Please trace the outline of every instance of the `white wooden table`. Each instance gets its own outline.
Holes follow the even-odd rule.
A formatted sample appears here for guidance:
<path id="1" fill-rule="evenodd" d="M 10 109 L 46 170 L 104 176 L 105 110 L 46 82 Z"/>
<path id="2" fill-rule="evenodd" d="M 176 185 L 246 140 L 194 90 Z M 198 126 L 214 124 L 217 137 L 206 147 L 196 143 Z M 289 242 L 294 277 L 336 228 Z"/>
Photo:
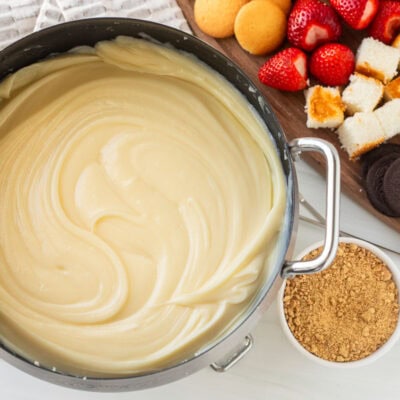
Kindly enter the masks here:
<path id="1" fill-rule="evenodd" d="M 385 356 L 370 366 L 354 369 L 335 369 L 322 367 L 313 363 L 297 352 L 286 339 L 279 324 L 276 304 L 273 304 L 253 333 L 255 344 L 250 353 L 234 367 L 226 373 L 217 373 L 207 368 L 187 378 L 171 384 L 146 391 L 116 394 L 104 394 L 80 392 L 55 386 L 31 377 L 0 360 L 0 400 L 89 400 L 98 399 L 129 400 L 134 399 L 149 400 L 182 399 L 255 400 L 260 399 L 289 400 L 335 400 L 339 399 L 364 400 L 400 400 L 400 342 Z M 342 195 L 341 228 L 351 233 L 400 250 L 400 234 L 391 230 Z M 301 192 L 316 208 L 320 207 L 315 201 L 324 189 L 324 180 L 303 162 L 297 164 Z M 296 249 L 300 250 L 309 244 L 322 238 L 322 230 L 301 222 L 298 234 Z M 400 268 L 400 256 L 388 253 Z"/>

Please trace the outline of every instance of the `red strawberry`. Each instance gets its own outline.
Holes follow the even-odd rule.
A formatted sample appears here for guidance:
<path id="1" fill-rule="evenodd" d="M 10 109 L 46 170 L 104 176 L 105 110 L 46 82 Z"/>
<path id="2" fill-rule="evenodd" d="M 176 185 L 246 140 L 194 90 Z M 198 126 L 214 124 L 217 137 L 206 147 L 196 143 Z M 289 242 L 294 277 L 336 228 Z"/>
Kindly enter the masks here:
<path id="1" fill-rule="evenodd" d="M 307 85 L 307 57 L 305 53 L 299 49 L 295 48 L 288 48 L 278 53 L 265 62 L 265 63 L 260 69 L 258 75 L 260 81 L 265 84 L 274 88 L 287 91 L 295 91 L 304 89 Z"/>
<path id="2" fill-rule="evenodd" d="M 376 14 L 378 9 L 379 0 L 330 0 L 330 2 L 335 9 L 352 28 L 359 30 L 366 28 L 370 23 Z"/>
<path id="3" fill-rule="evenodd" d="M 372 37 L 381 41 L 387 44 L 391 43 L 396 35 L 400 30 L 400 1 L 381 1 L 378 8 L 378 11 L 374 20 L 373 21 L 369 32 Z"/>
<path id="4" fill-rule="evenodd" d="M 329 5 L 317 0 L 298 0 L 295 4 L 288 18 L 287 33 L 288 39 L 290 43 L 307 51 L 311 51 L 320 44 L 337 40 L 341 34 L 342 29 L 339 18 L 333 8 Z"/>
<path id="5" fill-rule="evenodd" d="M 353 53 L 347 46 L 337 43 L 329 43 L 322 46 L 315 50 L 311 56 L 310 63 L 310 73 L 322 83 L 329 86 L 338 86 L 346 84 L 355 67 L 355 58 Z"/>

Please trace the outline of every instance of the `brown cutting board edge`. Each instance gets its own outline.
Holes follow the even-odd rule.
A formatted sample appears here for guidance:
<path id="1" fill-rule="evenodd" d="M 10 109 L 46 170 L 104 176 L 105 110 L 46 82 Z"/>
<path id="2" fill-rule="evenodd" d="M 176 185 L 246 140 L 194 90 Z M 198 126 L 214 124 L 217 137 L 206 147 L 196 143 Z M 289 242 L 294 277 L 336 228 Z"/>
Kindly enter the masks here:
<path id="1" fill-rule="evenodd" d="M 275 113 L 283 129 L 288 140 L 301 137 L 317 137 L 325 139 L 334 144 L 339 153 L 341 164 L 341 187 L 343 192 L 376 217 L 398 232 L 400 232 L 400 218 L 390 218 L 380 213 L 372 207 L 363 188 L 359 162 L 353 162 L 349 160 L 347 154 L 341 148 L 335 132 L 327 129 L 310 129 L 306 127 L 306 115 L 304 111 L 304 94 L 300 92 L 295 93 L 283 92 L 267 87 L 259 82 L 257 75 L 259 67 L 264 63 L 267 57 L 253 56 L 241 49 L 234 38 L 217 40 L 206 35 L 198 28 L 194 20 L 193 9 L 193 0 L 177 0 L 191 28 L 195 35 L 226 55 L 239 65 L 260 90 Z M 365 33 L 355 32 L 345 28 L 340 41 L 349 46 L 355 51 Z M 317 153 L 304 153 L 304 159 L 321 174 L 325 176 L 325 164 L 322 156 Z M 400 143 L 400 134 L 390 142 Z"/>

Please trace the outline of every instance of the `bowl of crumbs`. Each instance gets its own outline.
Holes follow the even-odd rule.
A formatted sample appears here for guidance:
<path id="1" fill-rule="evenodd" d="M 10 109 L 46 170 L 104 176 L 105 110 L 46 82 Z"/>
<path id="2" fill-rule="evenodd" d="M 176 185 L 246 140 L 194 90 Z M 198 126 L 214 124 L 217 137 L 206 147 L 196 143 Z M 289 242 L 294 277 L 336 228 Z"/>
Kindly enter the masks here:
<path id="1" fill-rule="evenodd" d="M 397 266 L 381 249 L 367 242 L 353 238 L 341 237 L 335 260 L 324 271 L 311 275 L 299 275 L 286 281 L 279 292 L 278 303 L 281 325 L 289 341 L 306 357 L 322 365 L 342 368 L 355 367 L 367 365 L 381 357 L 391 349 L 400 336 L 399 313 L 399 296 L 400 274 Z M 298 258 L 304 260 L 311 260 L 319 254 L 322 243 L 316 243 L 303 251 Z"/>

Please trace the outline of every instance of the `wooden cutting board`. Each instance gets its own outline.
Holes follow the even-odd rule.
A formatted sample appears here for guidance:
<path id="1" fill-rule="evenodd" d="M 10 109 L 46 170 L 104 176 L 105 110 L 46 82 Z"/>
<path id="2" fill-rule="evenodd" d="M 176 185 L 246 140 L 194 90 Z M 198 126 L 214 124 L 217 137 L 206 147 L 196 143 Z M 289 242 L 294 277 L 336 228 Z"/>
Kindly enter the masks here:
<path id="1" fill-rule="evenodd" d="M 400 218 L 391 218 L 382 214 L 371 206 L 363 187 L 359 162 L 349 161 L 347 154 L 344 150 L 340 149 L 340 145 L 335 132 L 327 129 L 310 129 L 306 127 L 306 115 L 304 111 L 304 96 L 302 92 L 293 93 L 283 92 L 267 87 L 259 82 L 257 76 L 259 67 L 266 61 L 267 57 L 253 56 L 241 49 L 234 38 L 216 40 L 202 33 L 194 21 L 193 10 L 194 0 L 177 0 L 194 34 L 226 55 L 239 65 L 260 90 L 268 101 L 272 109 L 275 113 L 283 129 L 288 140 L 300 137 L 319 137 L 329 141 L 335 145 L 339 153 L 341 161 L 341 177 L 342 191 L 348 195 L 372 214 L 400 233 Z M 348 45 L 355 52 L 365 33 L 358 32 L 345 28 L 340 41 Z M 325 174 L 325 169 L 323 157 L 317 153 L 304 153 L 304 159 L 321 174 Z M 390 142 L 400 143 L 400 134 Z"/>

